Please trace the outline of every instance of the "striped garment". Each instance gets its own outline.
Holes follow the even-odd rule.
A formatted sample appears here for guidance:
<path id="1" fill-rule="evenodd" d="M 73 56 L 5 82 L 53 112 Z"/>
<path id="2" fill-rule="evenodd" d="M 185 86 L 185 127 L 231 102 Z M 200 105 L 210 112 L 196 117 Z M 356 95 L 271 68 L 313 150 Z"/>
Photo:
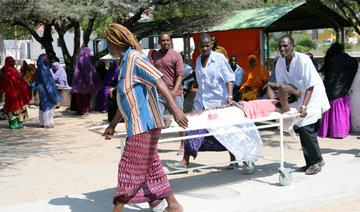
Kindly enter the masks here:
<path id="1" fill-rule="evenodd" d="M 164 75 L 154 67 L 142 52 L 129 48 L 126 52 L 122 62 L 120 69 L 118 84 L 118 94 L 117 98 L 119 109 L 125 121 L 127 128 L 127 137 L 145 132 L 152 129 L 164 127 L 163 119 L 158 106 L 157 92 L 155 85 L 156 81 Z"/>
<path id="2" fill-rule="evenodd" d="M 117 202 L 124 204 L 135 204 L 144 202 L 148 202 L 153 207 L 157 206 L 162 200 L 164 198 L 172 194 L 170 185 L 161 163 L 157 149 L 157 144 L 162 130 L 158 128 L 136 135 L 126 138 L 126 145 L 118 167 L 118 184 L 116 193 L 113 199 L 113 205 Z"/>

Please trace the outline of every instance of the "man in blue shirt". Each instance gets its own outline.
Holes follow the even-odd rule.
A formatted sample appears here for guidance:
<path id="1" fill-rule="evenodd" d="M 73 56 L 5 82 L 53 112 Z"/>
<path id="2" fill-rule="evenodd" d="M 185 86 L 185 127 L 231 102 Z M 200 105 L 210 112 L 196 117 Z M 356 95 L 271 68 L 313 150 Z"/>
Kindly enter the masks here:
<path id="1" fill-rule="evenodd" d="M 238 101 L 239 95 L 240 95 L 239 90 L 241 86 L 243 78 L 244 71 L 243 70 L 237 63 L 238 61 L 236 56 L 235 55 L 231 55 L 233 56 L 230 56 L 229 63 L 232 70 L 234 71 L 235 77 L 234 85 L 233 90 L 233 99 L 234 101 Z"/>

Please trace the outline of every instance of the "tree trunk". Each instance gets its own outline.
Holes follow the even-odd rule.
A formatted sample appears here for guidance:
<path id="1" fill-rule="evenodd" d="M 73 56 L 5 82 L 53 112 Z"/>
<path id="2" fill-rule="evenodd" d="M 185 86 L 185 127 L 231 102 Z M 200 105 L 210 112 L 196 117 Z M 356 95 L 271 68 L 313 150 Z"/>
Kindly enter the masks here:
<path id="1" fill-rule="evenodd" d="M 53 40 L 52 35 L 52 26 L 54 25 L 54 21 L 50 23 L 43 23 L 44 27 L 43 37 L 40 37 L 39 35 L 32 26 L 24 22 L 17 20 L 12 24 L 18 25 L 24 28 L 30 32 L 30 33 L 35 39 L 37 41 L 45 48 L 46 53 L 51 58 L 56 56 L 56 54 L 54 51 L 52 43 Z"/>
<path id="2" fill-rule="evenodd" d="M 84 31 L 83 36 L 83 42 L 82 47 L 88 46 L 89 41 L 90 41 L 91 32 L 93 31 L 93 26 L 96 19 L 96 17 L 92 17 L 94 18 L 89 19 L 87 27 Z"/>
<path id="3" fill-rule="evenodd" d="M 46 53 L 47 54 L 50 59 L 51 57 L 51 59 L 56 57 L 56 54 L 53 48 L 53 43 L 52 45 L 53 40 L 52 35 L 52 25 L 54 24 L 44 24 L 44 31 L 43 36 L 40 43 L 44 46 Z"/>
<path id="4" fill-rule="evenodd" d="M 0 63 L 1 62 L 0 64 L 4 65 L 5 61 L 6 54 L 6 50 L 5 45 L 2 34 L 1 33 L 0 31 L 0 43 L 1 55 L 1 59 Z"/>

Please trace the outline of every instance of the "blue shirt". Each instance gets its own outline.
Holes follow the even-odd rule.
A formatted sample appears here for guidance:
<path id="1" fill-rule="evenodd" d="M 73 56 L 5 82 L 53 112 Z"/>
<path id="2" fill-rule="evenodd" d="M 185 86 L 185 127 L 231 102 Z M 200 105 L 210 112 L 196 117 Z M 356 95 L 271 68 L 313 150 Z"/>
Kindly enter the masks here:
<path id="1" fill-rule="evenodd" d="M 234 85 L 235 85 L 239 87 L 241 86 L 243 78 L 244 70 L 238 65 L 236 65 L 236 69 L 234 73 L 235 75 L 235 80 Z"/>
<path id="2" fill-rule="evenodd" d="M 144 54 L 139 51 L 129 48 L 126 52 L 122 61 L 123 64 L 119 70 L 118 91 L 117 100 L 120 112 L 124 118 L 127 128 L 127 137 L 134 135 L 156 128 L 160 128 L 164 126 L 163 119 L 159 109 L 156 88 L 155 84 L 157 80 L 161 78 L 163 74 L 155 68 Z"/>
<path id="3" fill-rule="evenodd" d="M 210 55 L 205 68 L 202 68 L 201 59 L 202 55 L 199 56 L 196 61 L 196 67 L 195 72 L 199 90 L 197 91 L 194 102 L 193 109 L 207 109 L 217 107 L 225 104 L 228 94 L 228 90 L 226 84 L 228 82 L 235 81 L 234 73 L 224 55 L 223 54 L 211 51 Z"/>

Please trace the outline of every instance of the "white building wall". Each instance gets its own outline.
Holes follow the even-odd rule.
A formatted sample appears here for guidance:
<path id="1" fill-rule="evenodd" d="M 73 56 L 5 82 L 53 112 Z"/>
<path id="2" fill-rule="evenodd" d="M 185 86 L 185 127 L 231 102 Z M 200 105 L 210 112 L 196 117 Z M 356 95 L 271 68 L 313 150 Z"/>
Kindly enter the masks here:
<path id="1" fill-rule="evenodd" d="M 45 49 L 43 48 L 42 48 L 41 44 L 32 37 L 31 44 L 31 58 L 32 60 L 36 60 L 41 53 L 45 53 Z M 63 61 L 63 56 L 61 48 L 58 44 L 58 38 L 59 38 L 58 34 L 54 31 L 53 35 L 52 33 L 53 40 L 52 44 L 57 57 L 62 61 Z M 73 54 L 74 46 L 74 33 L 70 32 L 68 32 L 64 35 L 64 39 L 67 46 L 68 50 L 71 55 Z M 90 37 L 90 43 L 89 41 L 88 46 L 93 52 L 93 45 L 91 39 L 96 38 L 96 35 L 92 34 Z M 81 29 L 80 45 L 82 45 L 83 37 L 83 32 Z M 41 36 L 42 36 L 42 32 L 38 32 Z"/>
<path id="2" fill-rule="evenodd" d="M 180 53 L 184 51 L 184 43 L 183 38 L 173 38 L 172 41 L 172 48 L 176 51 Z M 144 38 L 140 41 L 144 54 L 145 52 L 146 56 L 150 49 L 146 48 L 149 46 L 149 40 L 148 38 Z M 154 40 L 154 44 L 156 44 L 156 48 L 157 50 L 160 49 L 160 45 L 158 43 L 158 37 L 155 37 Z M 191 38 L 190 41 L 190 45 L 193 50 L 195 48 L 195 44 L 193 38 Z M 191 53 L 192 55 L 192 52 Z"/>

